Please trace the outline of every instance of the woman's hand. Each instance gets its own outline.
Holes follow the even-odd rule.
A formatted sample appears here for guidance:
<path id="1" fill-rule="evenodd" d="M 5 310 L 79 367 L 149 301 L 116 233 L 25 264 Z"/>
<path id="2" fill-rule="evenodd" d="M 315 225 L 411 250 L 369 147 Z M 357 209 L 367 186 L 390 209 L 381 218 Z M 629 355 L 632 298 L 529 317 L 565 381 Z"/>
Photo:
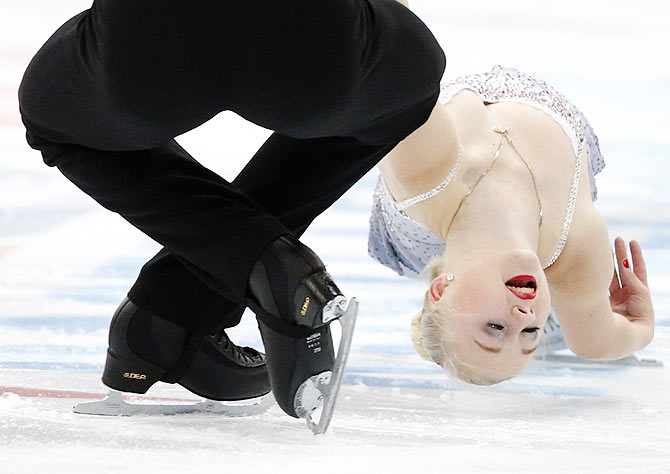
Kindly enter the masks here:
<path id="1" fill-rule="evenodd" d="M 653 338 L 654 324 L 654 312 L 650 292 L 648 287 L 646 266 L 640 245 L 637 241 L 630 241 L 630 248 L 632 259 L 632 265 L 628 257 L 625 241 L 618 236 L 615 240 L 615 263 L 614 274 L 609 289 L 611 306 L 613 311 L 625 317 L 641 329 L 649 341 Z"/>

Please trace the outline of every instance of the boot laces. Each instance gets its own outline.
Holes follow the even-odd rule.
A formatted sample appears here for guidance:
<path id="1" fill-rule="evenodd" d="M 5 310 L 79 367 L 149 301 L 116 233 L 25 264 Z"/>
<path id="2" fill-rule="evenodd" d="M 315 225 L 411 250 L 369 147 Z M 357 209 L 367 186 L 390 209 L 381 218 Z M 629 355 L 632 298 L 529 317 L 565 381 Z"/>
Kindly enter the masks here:
<path id="1" fill-rule="evenodd" d="M 263 361 L 264 359 L 263 355 L 251 347 L 241 347 L 233 343 L 228 336 L 225 331 L 226 328 L 223 328 L 211 335 L 216 345 L 221 346 L 224 352 L 230 354 L 232 357 L 245 363 L 250 363 Z"/>

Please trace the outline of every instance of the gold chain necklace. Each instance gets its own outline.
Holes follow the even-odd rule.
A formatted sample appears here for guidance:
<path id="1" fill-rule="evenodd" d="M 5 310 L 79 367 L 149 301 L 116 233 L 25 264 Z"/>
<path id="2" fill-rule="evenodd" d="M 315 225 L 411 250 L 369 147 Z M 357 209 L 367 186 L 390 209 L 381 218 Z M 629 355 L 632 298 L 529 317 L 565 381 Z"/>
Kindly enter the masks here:
<path id="1" fill-rule="evenodd" d="M 535 177 L 529 165 L 519 152 L 508 133 L 508 128 L 502 129 L 494 126 L 493 131 L 501 135 L 501 139 L 493 159 L 489 167 L 479 177 L 475 183 L 464 196 L 460 202 L 457 209 L 450 222 L 445 235 L 445 240 L 451 228 L 456 216 L 460 210 L 463 204 L 472 193 L 475 188 L 484 176 L 488 174 L 495 164 L 500 154 L 500 152 L 505 141 L 507 141 L 524 164 L 528 170 L 531 176 L 534 189 L 536 196 L 539 209 L 538 238 L 538 247 L 539 245 L 539 231 L 542 224 L 543 216 L 543 210 L 536 183 Z"/>

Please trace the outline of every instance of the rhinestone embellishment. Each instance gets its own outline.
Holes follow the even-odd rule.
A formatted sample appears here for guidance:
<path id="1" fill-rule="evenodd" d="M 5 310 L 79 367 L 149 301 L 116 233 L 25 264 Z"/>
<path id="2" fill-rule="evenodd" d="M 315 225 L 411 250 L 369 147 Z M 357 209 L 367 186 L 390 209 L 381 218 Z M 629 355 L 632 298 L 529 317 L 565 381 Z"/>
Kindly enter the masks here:
<path id="1" fill-rule="evenodd" d="M 456 161 L 452 169 L 446 178 L 442 182 L 432 189 L 428 191 L 395 204 L 398 211 L 402 211 L 418 203 L 429 199 L 433 197 L 445 188 L 452 180 L 456 172 L 461 159 L 461 150 L 459 147 L 459 150 Z"/>

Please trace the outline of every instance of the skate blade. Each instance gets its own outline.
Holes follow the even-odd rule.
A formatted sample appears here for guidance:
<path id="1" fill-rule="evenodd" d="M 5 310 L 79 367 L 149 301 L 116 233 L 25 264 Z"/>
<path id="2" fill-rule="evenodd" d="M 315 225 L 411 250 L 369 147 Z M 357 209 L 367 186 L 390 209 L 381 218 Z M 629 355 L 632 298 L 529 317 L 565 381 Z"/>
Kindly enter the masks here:
<path id="1" fill-rule="evenodd" d="M 200 413 L 216 414 L 228 417 L 242 417 L 258 415 L 268 410 L 274 403 L 273 397 L 269 395 L 262 396 L 256 403 L 244 405 L 230 405 L 215 401 L 209 400 L 193 404 L 176 405 L 162 404 L 132 404 L 123 400 L 121 392 L 111 390 L 106 398 L 100 401 L 79 403 L 73 407 L 73 412 L 79 414 L 110 416 L 162 415 L 170 415 Z"/>
<path id="2" fill-rule="evenodd" d="M 320 434 L 324 434 L 327 430 L 331 421 L 333 414 L 349 353 L 351 346 L 358 308 L 359 304 L 357 298 L 352 298 L 343 314 L 338 318 L 342 327 L 342 332 L 338 350 L 332 373 L 329 376 L 317 377 L 315 387 L 321 394 L 322 402 L 320 409 L 321 413 L 317 422 L 311 417 L 316 413 L 313 411 L 304 415 L 308 427 L 315 435 Z"/>

